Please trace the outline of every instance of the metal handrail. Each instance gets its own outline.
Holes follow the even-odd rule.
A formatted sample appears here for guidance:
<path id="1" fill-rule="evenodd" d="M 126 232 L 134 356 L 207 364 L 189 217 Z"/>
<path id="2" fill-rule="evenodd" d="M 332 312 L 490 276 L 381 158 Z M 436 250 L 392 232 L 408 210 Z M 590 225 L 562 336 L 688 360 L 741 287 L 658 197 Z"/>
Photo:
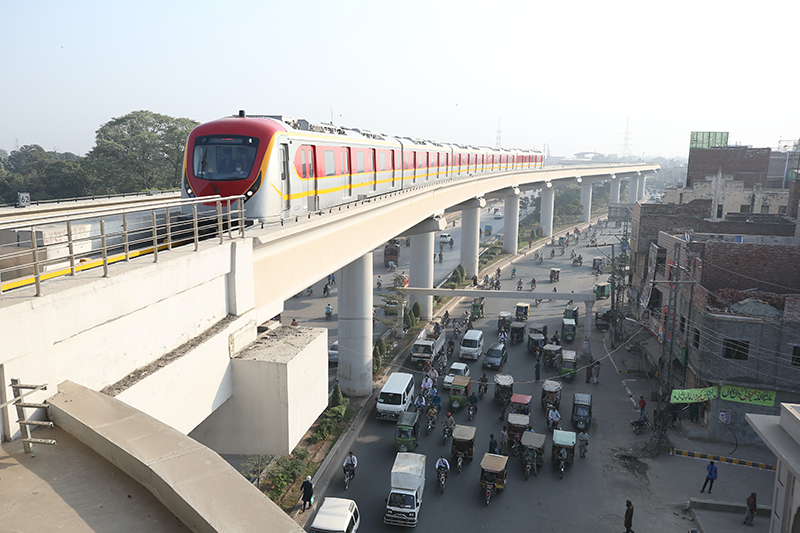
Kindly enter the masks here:
<path id="1" fill-rule="evenodd" d="M 218 196 L 180 200 L 173 200 L 137 208 L 93 209 L 70 215 L 47 215 L 0 225 L 0 230 L 18 231 L 17 242 L 0 246 L 0 265 L 7 263 L 11 266 L 0 267 L 0 293 L 17 288 L 35 285 L 37 297 L 42 294 L 41 282 L 53 278 L 76 274 L 81 271 L 103 266 L 103 277 L 108 276 L 109 265 L 121 261 L 129 261 L 133 258 L 150 254 L 158 261 L 160 252 L 172 250 L 176 247 L 194 242 L 194 250 L 198 251 L 202 233 L 213 227 L 213 236 L 219 235 L 219 244 L 224 243 L 226 232 L 229 240 L 245 237 L 244 195 L 222 198 Z M 58 226 L 64 224 L 64 233 L 55 243 L 47 244 L 36 237 L 38 228 Z M 98 224 L 98 228 L 76 235 L 73 225 L 77 222 Z M 143 219 L 150 215 L 148 223 L 131 228 L 130 217 L 140 213 Z M 67 255 L 48 256 L 46 250 L 65 246 Z M 198 209 L 198 204 L 215 204 L 205 210 Z M 238 227 L 237 234 L 232 230 L 235 223 Z M 184 214 L 184 207 L 192 209 Z M 57 268 L 68 261 L 68 266 Z M 107 227 L 112 220 L 112 228 Z M 28 238 L 18 238 L 26 234 Z"/>

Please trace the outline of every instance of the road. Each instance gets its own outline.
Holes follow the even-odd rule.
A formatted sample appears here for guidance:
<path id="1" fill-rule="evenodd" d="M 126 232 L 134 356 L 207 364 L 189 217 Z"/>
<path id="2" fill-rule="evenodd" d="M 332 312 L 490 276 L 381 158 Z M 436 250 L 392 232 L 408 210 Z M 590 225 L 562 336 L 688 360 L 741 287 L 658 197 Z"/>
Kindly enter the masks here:
<path id="1" fill-rule="evenodd" d="M 614 371 L 624 357 L 631 357 L 623 351 L 607 355 L 600 332 L 593 330 L 593 356 L 602 360 L 599 384 L 585 384 L 583 371 L 570 383 L 565 384 L 562 393 L 562 428 L 571 429 L 569 419 L 574 391 L 593 394 L 593 416 L 588 457 L 577 458 L 561 480 L 549 459 L 552 443 L 540 402 L 541 382 L 534 382 L 534 360 L 523 345 L 509 346 L 509 359 L 503 370 L 515 377 L 514 391 L 533 395 L 532 425 L 535 432 L 547 432 L 546 461 L 538 476 L 524 481 L 520 458 L 509 457 L 509 473 L 505 491 L 493 497 L 489 506 L 485 506 L 479 486 L 480 459 L 487 450 L 491 432 L 498 438 L 503 425 L 492 397 L 493 386 L 480 403 L 478 415 L 469 423 L 465 408 L 454 414 L 458 424 L 477 426 L 475 460 L 466 464 L 461 474 L 451 473 L 444 494 L 439 494 L 433 465 L 440 454 L 450 460 L 450 443 L 443 444 L 441 426 L 430 436 L 423 435 L 415 452 L 427 455 L 427 484 L 417 531 L 578 531 L 621 532 L 626 499 L 632 500 L 636 509 L 633 528 L 681 533 L 691 528 L 682 511 L 688 496 L 697 496 L 704 476 L 704 462 L 668 456 L 654 460 L 641 457 L 641 450 L 650 435 L 635 436 L 628 423 L 638 415 L 632 399 L 648 393 L 655 386 L 638 376 L 622 375 Z M 325 495 L 355 499 L 362 513 L 361 529 L 372 532 L 398 530 L 383 523 L 384 501 L 390 490 L 390 471 L 395 455 L 393 422 L 376 420 L 371 412 L 352 449 L 359 460 L 359 473 L 347 492 L 338 475 Z M 542 287 L 551 266 L 562 268 L 562 279 L 557 285 L 559 291 L 588 291 L 596 281 L 591 268 L 591 256 L 598 252 L 580 243 L 578 250 L 584 255 L 584 267 L 573 267 L 568 255 L 534 264 L 531 254 L 514 262 L 520 277 L 527 282 L 534 275 Z M 727 483 L 715 488 L 715 498 L 738 501 L 755 489 L 767 496 L 771 491 L 772 473 L 750 468 L 724 465 Z M 515 300 L 491 298 L 491 291 L 480 291 L 487 299 L 485 317 L 474 324 L 485 332 L 488 344 L 497 340 L 496 317 L 501 310 L 513 311 Z M 564 302 L 545 303 L 533 309 L 528 322 L 547 323 L 551 332 L 559 328 Z M 481 376 L 481 359 L 469 363 L 473 380 Z M 509 265 L 503 269 L 503 284 L 511 284 Z M 466 302 L 450 313 L 457 317 L 467 306 Z M 542 368 L 542 379 L 556 375 Z M 407 368 L 401 370 L 414 372 L 419 386 L 420 372 Z M 571 345 L 579 351 L 581 336 Z M 582 332 L 584 316 L 580 317 L 578 332 Z M 616 238 L 601 235 L 601 242 Z M 492 383 L 495 371 L 487 371 Z"/>

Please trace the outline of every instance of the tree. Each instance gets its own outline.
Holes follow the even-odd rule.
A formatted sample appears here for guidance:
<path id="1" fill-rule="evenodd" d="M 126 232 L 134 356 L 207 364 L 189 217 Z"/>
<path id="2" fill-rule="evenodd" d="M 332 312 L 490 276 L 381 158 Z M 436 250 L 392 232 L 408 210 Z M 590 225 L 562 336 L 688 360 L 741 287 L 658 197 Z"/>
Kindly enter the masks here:
<path id="1" fill-rule="evenodd" d="M 64 198 L 88 196 L 95 194 L 93 181 L 89 175 L 82 167 L 80 161 L 70 160 L 64 161 L 56 161 L 48 165 L 45 169 L 45 194 L 51 198 Z"/>
<path id="2" fill-rule="evenodd" d="M 191 130 L 200 123 L 184 118 L 175 118 L 146 111 L 136 111 L 121 117 L 115 118 L 105 124 L 97 131 L 95 147 L 87 155 L 88 162 L 97 175 L 107 176 L 109 192 L 133 192 L 155 188 L 177 188 L 180 184 L 184 146 Z"/>

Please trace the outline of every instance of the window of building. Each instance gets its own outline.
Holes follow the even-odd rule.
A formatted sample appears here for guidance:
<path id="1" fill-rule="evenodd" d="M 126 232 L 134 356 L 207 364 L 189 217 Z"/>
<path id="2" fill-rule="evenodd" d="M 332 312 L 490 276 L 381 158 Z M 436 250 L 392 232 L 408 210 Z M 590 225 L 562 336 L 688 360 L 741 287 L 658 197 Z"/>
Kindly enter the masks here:
<path id="1" fill-rule="evenodd" d="M 335 165 L 335 154 L 333 150 L 325 150 L 324 154 L 325 172 L 326 176 L 334 176 L 336 172 Z"/>
<path id="2" fill-rule="evenodd" d="M 746 205 L 740 205 L 740 213 L 750 213 L 750 205 L 748 204 L 744 204 Z"/>
<path id="3" fill-rule="evenodd" d="M 723 342 L 723 356 L 729 359 L 744 360 L 748 360 L 749 345 L 749 341 L 745 341 L 729 339 L 725 339 Z"/>
<path id="4" fill-rule="evenodd" d="M 791 362 L 792 366 L 800 366 L 800 346 L 794 345 L 796 346 L 792 346 L 792 357 Z"/>
<path id="5" fill-rule="evenodd" d="M 779 206 L 778 209 L 778 214 L 781 215 L 785 215 L 787 211 L 787 206 Z"/>
<path id="6" fill-rule="evenodd" d="M 686 318 L 684 316 L 680 316 L 679 323 L 680 332 L 682 335 L 685 331 L 686 322 Z"/>
<path id="7" fill-rule="evenodd" d="M 717 213 L 716 218 L 723 218 L 723 206 L 722 204 L 718 204 L 717 209 Z"/>
<path id="8" fill-rule="evenodd" d="M 761 214 L 769 214 L 770 209 L 769 206 L 770 205 L 762 205 L 761 208 Z"/>
<path id="9" fill-rule="evenodd" d="M 693 338 L 692 342 L 693 346 L 695 349 L 699 349 L 700 345 L 700 332 L 698 328 L 693 328 Z"/>

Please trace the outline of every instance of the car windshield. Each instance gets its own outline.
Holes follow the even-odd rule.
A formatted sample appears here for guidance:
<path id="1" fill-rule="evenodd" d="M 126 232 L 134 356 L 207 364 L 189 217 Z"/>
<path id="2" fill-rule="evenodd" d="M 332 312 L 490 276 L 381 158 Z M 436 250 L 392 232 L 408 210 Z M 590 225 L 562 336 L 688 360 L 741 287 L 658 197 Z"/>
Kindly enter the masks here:
<path id="1" fill-rule="evenodd" d="M 477 347 L 477 340 L 473 339 L 468 339 L 464 338 L 466 339 L 462 339 L 461 346 L 464 347 L 473 348 Z"/>
<path id="2" fill-rule="evenodd" d="M 401 401 L 401 395 L 396 393 L 381 392 L 377 402 L 389 405 L 400 405 Z"/>
<path id="3" fill-rule="evenodd" d="M 414 509 L 414 496 L 405 494 L 392 493 L 389 498 L 388 505 L 397 508 L 401 508 Z"/>
<path id="4" fill-rule="evenodd" d="M 589 416 L 589 412 L 588 408 L 589 407 L 577 405 L 579 406 L 576 406 L 576 415 L 582 417 L 587 417 Z"/>
<path id="5" fill-rule="evenodd" d="M 252 170 L 258 148 L 258 138 L 243 136 L 205 136 L 196 138 L 193 153 L 193 174 L 195 178 L 217 181 L 227 181 L 243 179 L 247 177 Z"/>

